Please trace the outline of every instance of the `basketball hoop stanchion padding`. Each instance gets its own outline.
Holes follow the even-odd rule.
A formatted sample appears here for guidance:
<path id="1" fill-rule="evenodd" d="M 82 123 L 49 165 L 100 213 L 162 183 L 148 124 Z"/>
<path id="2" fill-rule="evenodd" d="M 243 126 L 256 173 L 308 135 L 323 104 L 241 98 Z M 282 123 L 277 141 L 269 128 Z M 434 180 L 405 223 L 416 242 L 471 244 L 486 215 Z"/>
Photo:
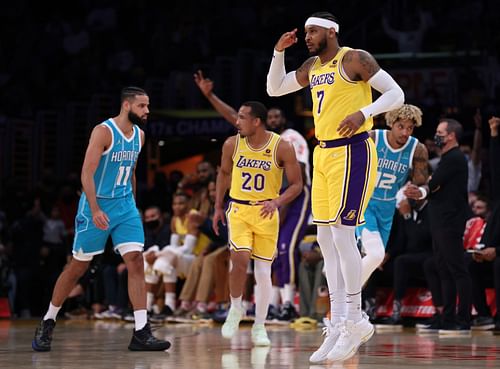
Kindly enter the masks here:
<path id="1" fill-rule="evenodd" d="M 7 298 L 4 298 L 0 297 L 0 318 L 10 318 L 11 316 L 9 304 L 9 302 Z"/>

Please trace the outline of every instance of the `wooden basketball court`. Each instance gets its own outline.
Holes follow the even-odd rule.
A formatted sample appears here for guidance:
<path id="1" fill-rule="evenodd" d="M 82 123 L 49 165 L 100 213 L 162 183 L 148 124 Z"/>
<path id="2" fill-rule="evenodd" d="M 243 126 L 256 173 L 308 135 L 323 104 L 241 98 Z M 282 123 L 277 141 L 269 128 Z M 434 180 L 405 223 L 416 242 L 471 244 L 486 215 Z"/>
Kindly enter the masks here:
<path id="1" fill-rule="evenodd" d="M 132 324 L 118 322 L 96 321 L 71 321 L 60 319 L 55 330 L 51 352 L 44 353 L 34 352 L 30 347 L 37 320 L 0 320 L 0 368 L 72 369 L 79 368 L 112 369 L 116 368 L 151 369 L 183 368 L 204 369 L 221 368 L 225 369 L 304 368 L 420 368 L 429 367 L 442 369 L 451 368 L 500 368 L 500 337 L 489 333 L 473 333 L 471 337 L 453 338 L 441 338 L 436 335 L 419 336 L 413 329 L 406 329 L 402 332 L 390 332 L 376 333 L 370 341 L 361 347 L 357 355 L 347 362 L 318 365 L 309 365 L 308 357 L 322 341 L 320 328 L 310 331 L 297 331 L 286 326 L 269 326 L 268 330 L 272 343 L 271 348 L 253 348 L 250 339 L 250 324 L 241 325 L 239 334 L 230 341 L 222 338 L 220 334 L 220 326 L 215 324 L 168 324 L 156 327 L 155 334 L 172 341 L 172 347 L 166 352 L 128 352 L 127 347 L 131 337 Z"/>

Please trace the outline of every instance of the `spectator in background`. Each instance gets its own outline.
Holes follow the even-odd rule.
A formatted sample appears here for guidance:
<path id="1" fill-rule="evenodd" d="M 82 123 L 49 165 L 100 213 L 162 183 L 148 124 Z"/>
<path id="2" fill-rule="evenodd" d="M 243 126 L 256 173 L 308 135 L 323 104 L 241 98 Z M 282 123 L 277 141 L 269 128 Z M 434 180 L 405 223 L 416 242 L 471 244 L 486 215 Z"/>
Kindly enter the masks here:
<path id="1" fill-rule="evenodd" d="M 384 261 L 392 260 L 393 266 L 393 275 L 394 297 L 392 315 L 389 319 L 382 320 L 381 323 L 395 326 L 402 324 L 401 313 L 402 301 L 405 295 L 410 277 L 420 277 L 425 280 L 423 265 L 426 260 L 432 257 L 432 243 L 428 210 L 428 202 L 425 198 L 424 200 L 404 200 L 399 203 L 399 209 L 400 217 L 397 218 L 399 222 L 398 230 L 395 242 L 390 243 L 392 247 L 387 250 L 387 255 Z"/>
<path id="2" fill-rule="evenodd" d="M 215 286 L 214 276 L 216 261 L 223 252 L 227 251 L 227 230 L 222 230 L 217 236 L 213 231 L 212 226 L 212 222 L 214 210 L 216 187 L 215 181 L 210 181 L 208 185 L 208 191 L 211 206 L 208 217 L 203 217 L 202 213 L 192 213 L 191 218 L 197 218 L 196 222 L 200 224 L 200 231 L 208 236 L 211 242 L 197 257 L 192 263 L 180 296 L 181 304 L 180 308 L 176 311 L 176 315 L 183 315 L 195 319 L 202 317 L 207 317 L 209 311 L 213 311 L 218 307 L 213 304 L 219 304 L 225 301 L 215 299 L 212 305 L 208 303 Z M 226 273 L 225 280 L 229 276 Z"/>
<path id="3" fill-rule="evenodd" d="M 492 117 L 489 121 L 491 138 L 490 143 L 491 185 L 491 206 L 492 211 L 488 218 L 488 221 L 480 242 L 485 247 L 472 254 L 472 258 L 476 263 L 471 264 L 471 273 L 473 277 L 475 294 L 475 299 L 476 307 L 480 316 L 474 322 L 476 327 L 491 327 L 492 321 L 487 319 L 490 315 L 486 303 L 486 298 L 484 288 L 484 274 L 489 272 L 493 268 L 493 285 L 495 289 L 497 312 L 495 319 L 494 330 L 500 331 L 500 223 L 500 163 L 499 165 L 500 151 L 499 133 L 500 127 L 500 118 L 496 117 Z"/>
<path id="4" fill-rule="evenodd" d="M 191 209 L 194 209 L 199 211 L 203 217 L 207 217 L 213 208 L 213 204 L 210 198 L 208 186 L 210 182 L 215 181 L 215 169 L 212 164 L 206 161 L 202 161 L 197 166 L 197 181 L 193 185 L 193 193 L 190 205 Z"/>
<path id="5" fill-rule="evenodd" d="M 329 309 L 328 289 L 325 276 L 323 272 L 324 267 L 324 263 L 319 246 L 316 239 L 316 235 L 306 235 L 299 246 L 301 257 L 301 261 L 299 265 L 299 291 L 300 297 L 299 304 L 301 317 L 310 317 L 319 320 L 326 314 Z M 318 302 L 320 297 L 320 293 L 326 294 L 326 306 L 319 306 Z"/>
<path id="6" fill-rule="evenodd" d="M 460 144 L 460 149 L 464 154 L 466 158 L 468 166 L 468 192 L 472 192 L 478 190 L 482 174 L 481 161 L 482 137 L 482 118 L 481 113 L 478 108 L 473 118 L 475 129 L 474 128 L 473 143 L 472 148 L 468 145 Z"/>
<path id="7" fill-rule="evenodd" d="M 153 205 L 146 208 L 144 214 L 145 236 L 144 255 L 145 278 L 147 283 L 153 283 L 158 282 L 153 269 L 153 265 L 157 258 L 160 251 L 167 245 L 172 244 L 171 239 L 172 234 L 170 221 L 167 221 L 162 214 L 161 209 L 157 206 Z M 147 296 L 147 309 L 150 314 L 155 300 L 155 291 L 148 289 Z"/>
<path id="8" fill-rule="evenodd" d="M 155 292 L 155 287 L 161 278 L 163 282 L 165 293 L 164 307 L 161 313 L 151 318 L 156 321 L 163 321 L 166 317 L 171 316 L 176 309 L 177 301 L 176 285 L 179 277 L 185 278 L 196 255 L 200 253 L 209 243 L 208 239 L 205 235 L 201 234 L 198 228 L 199 224 L 196 218 L 189 215 L 200 213 L 197 211 L 189 208 L 190 200 L 186 194 L 179 193 L 174 196 L 172 209 L 173 211 L 173 216 L 171 220 L 171 235 L 169 244 L 156 253 L 156 258 L 153 264 L 153 274 L 149 274 L 148 280 L 146 284 L 148 293 Z"/>
<path id="9" fill-rule="evenodd" d="M 470 334 L 471 288 L 471 279 L 465 264 L 462 239 L 468 212 L 467 184 L 468 174 L 467 162 L 464 155 L 459 148 L 459 141 L 463 131 L 462 126 L 458 121 L 448 118 L 442 118 L 437 128 L 435 138 L 436 145 L 441 148 L 442 154 L 441 160 L 428 185 L 418 187 L 412 184 L 408 185 L 404 193 L 409 199 L 420 200 L 429 197 L 429 207 L 431 231 L 434 245 L 434 254 L 439 270 L 442 285 L 444 309 L 442 326 L 438 333 L 443 334 Z M 455 312 L 457 292 L 459 297 L 458 313 Z"/>
<path id="10" fill-rule="evenodd" d="M 43 227 L 43 244 L 40 252 L 41 260 L 41 265 L 39 279 L 42 283 L 42 306 L 49 305 L 52 290 L 57 278 L 66 262 L 66 232 L 65 225 L 60 216 L 59 208 L 54 205 L 51 209 L 50 217 L 45 220 Z"/>
<path id="11" fill-rule="evenodd" d="M 38 294 L 39 290 L 35 289 L 36 283 L 36 274 L 40 267 L 42 242 L 43 236 L 43 228 L 45 216 L 42 212 L 40 205 L 40 200 L 38 198 L 28 201 L 28 209 L 22 218 L 14 222 L 10 230 L 10 238 L 12 242 L 12 259 L 17 282 L 16 302 L 14 311 L 19 317 L 28 318 L 33 314 L 40 314 L 42 308 Z"/>

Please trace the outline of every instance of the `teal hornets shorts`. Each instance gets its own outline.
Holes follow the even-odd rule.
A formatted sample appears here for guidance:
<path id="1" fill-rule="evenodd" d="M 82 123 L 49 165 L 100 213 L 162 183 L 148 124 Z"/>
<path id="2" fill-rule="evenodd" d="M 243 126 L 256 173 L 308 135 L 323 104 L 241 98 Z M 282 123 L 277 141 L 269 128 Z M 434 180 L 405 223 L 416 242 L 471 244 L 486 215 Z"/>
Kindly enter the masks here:
<path id="1" fill-rule="evenodd" d="M 109 217 L 109 226 L 107 230 L 98 229 L 92 221 L 92 216 L 88 202 L 84 193 L 80 198 L 78 210 L 75 220 L 75 235 L 73 245 L 73 255 L 82 255 L 86 258 L 103 253 L 108 237 L 112 237 L 115 252 L 118 252 L 119 248 L 124 246 L 142 248 L 144 244 L 144 232 L 141 218 L 136 206 L 135 200 L 132 194 L 126 197 L 110 199 L 100 198 L 96 199 L 101 210 Z"/>
<path id="2" fill-rule="evenodd" d="M 364 217 L 366 223 L 360 226 L 356 227 L 356 235 L 361 237 L 362 230 L 366 229 L 371 232 L 379 232 L 385 248 L 387 247 L 387 243 L 390 235 L 394 215 L 396 207 L 395 201 L 380 201 L 375 199 L 371 199 L 368 204 Z"/>

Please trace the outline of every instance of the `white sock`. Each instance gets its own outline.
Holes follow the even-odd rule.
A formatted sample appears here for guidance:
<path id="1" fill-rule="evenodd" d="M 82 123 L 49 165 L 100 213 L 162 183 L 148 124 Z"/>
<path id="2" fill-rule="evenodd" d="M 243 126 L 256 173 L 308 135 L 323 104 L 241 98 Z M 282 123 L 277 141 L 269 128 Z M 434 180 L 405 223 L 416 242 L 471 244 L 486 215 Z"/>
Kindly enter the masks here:
<path id="1" fill-rule="evenodd" d="M 346 291 L 347 297 L 346 301 L 347 305 L 347 319 L 356 322 L 362 319 L 361 314 L 361 257 L 356 244 L 354 227 L 350 226 L 337 225 L 331 226 L 333 241 L 336 247 L 339 256 L 339 260 Z"/>
<path id="2" fill-rule="evenodd" d="M 325 273 L 327 281 L 330 299 L 330 310 L 332 322 L 339 323 L 341 319 L 346 319 L 346 311 L 345 288 L 344 279 L 342 274 L 338 252 L 333 240 L 332 232 L 330 226 L 318 226 L 317 231 L 318 233 L 317 238 L 324 259 Z"/>
<path id="3" fill-rule="evenodd" d="M 259 260 L 255 260 L 254 269 L 254 273 L 256 282 L 255 303 L 256 301 L 255 324 L 264 324 L 267 316 L 270 301 L 272 292 L 271 269 L 271 263 Z"/>
<path id="4" fill-rule="evenodd" d="M 347 311 L 347 315 L 346 319 L 351 320 L 355 323 L 356 323 L 362 319 L 361 312 L 361 291 L 360 291 L 356 294 L 346 294 Z"/>
<path id="5" fill-rule="evenodd" d="M 270 304 L 276 307 L 279 306 L 280 297 L 281 293 L 281 288 L 280 288 L 277 286 L 273 286 L 272 288 L 272 292 L 271 297 Z"/>
<path id="6" fill-rule="evenodd" d="M 331 316 L 331 322 L 334 324 L 340 323 L 343 318 L 344 320 L 347 316 L 347 312 L 346 295 L 345 289 L 341 289 L 343 290 L 338 290 L 330 294 L 330 302 L 331 310 L 330 308 Z"/>
<path id="7" fill-rule="evenodd" d="M 151 311 L 152 310 L 152 306 L 154 301 L 154 293 L 150 292 L 147 292 L 146 299 L 147 297 L 146 305 L 146 309 L 147 311 Z"/>
<path id="8" fill-rule="evenodd" d="M 282 302 L 284 304 L 288 302 L 291 303 L 293 303 L 294 299 L 294 295 L 295 291 L 294 286 L 291 284 L 285 284 L 283 288 L 280 289 Z"/>
<path id="9" fill-rule="evenodd" d="M 169 307 L 173 312 L 176 308 L 176 296 L 175 292 L 165 292 L 165 305 Z"/>
<path id="10" fill-rule="evenodd" d="M 236 297 L 230 296 L 231 300 L 231 306 L 232 308 L 236 308 L 240 310 L 241 311 L 243 311 L 242 300 L 242 296 Z"/>
<path id="11" fill-rule="evenodd" d="M 385 250 L 383 242 L 379 232 L 371 232 L 365 229 L 363 229 L 361 237 L 364 250 L 366 254 L 362 259 L 362 276 L 361 285 L 364 285 L 370 277 L 373 272 L 382 262 L 384 258 L 385 254 Z"/>
<path id="12" fill-rule="evenodd" d="M 144 310 L 138 310 L 134 311 L 135 326 L 135 330 L 137 331 L 142 329 L 147 323 L 147 310 L 143 309 Z"/>
<path id="13" fill-rule="evenodd" d="M 48 310 L 43 318 L 43 320 L 52 319 L 55 321 L 58 313 L 61 308 L 61 306 L 57 307 L 50 303 L 49 306 Z"/>

